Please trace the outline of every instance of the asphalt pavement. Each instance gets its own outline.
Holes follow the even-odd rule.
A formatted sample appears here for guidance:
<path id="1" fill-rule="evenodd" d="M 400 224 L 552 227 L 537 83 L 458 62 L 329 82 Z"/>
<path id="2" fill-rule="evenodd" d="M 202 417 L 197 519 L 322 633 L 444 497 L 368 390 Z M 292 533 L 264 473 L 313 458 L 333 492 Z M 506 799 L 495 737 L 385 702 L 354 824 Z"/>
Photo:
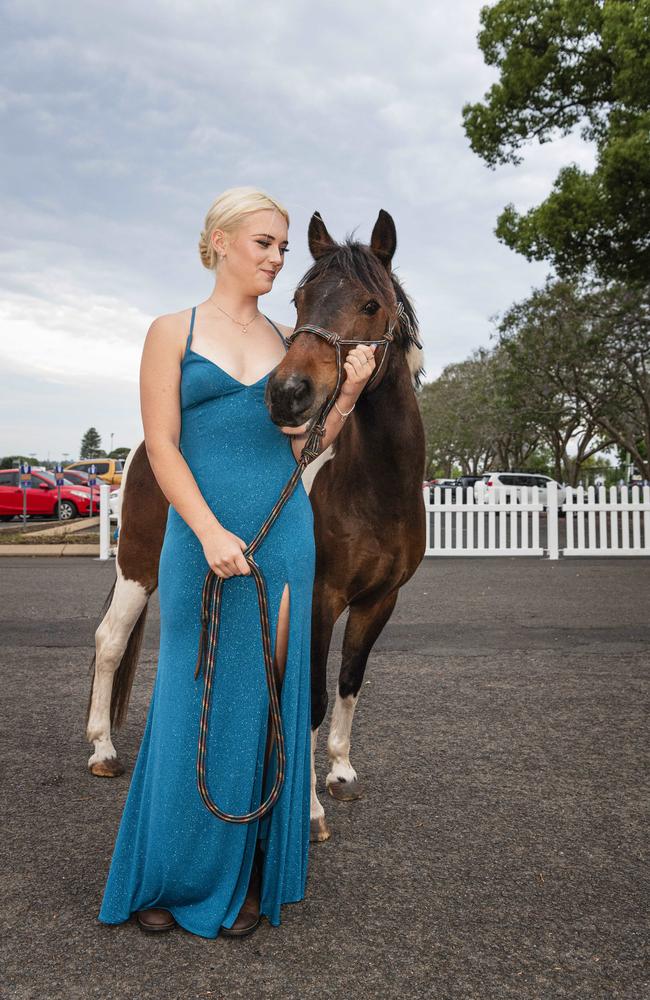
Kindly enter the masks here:
<path id="1" fill-rule="evenodd" d="M 409 998 L 432 1000 L 553 1000 L 566 998 L 642 1000 L 650 994 L 647 957 L 647 698 L 650 643 L 650 561 L 642 559 L 428 558 L 401 592 L 396 610 L 372 652 L 354 724 L 351 759 L 366 790 L 361 801 L 338 804 L 325 793 L 326 757 L 322 735 L 318 755 L 319 788 L 333 835 L 325 844 L 312 845 L 306 899 L 283 907 L 280 928 L 264 921 L 249 939 L 203 939 L 179 929 L 157 936 L 144 934 L 134 921 L 110 928 L 96 920 L 117 829 L 155 675 L 158 618 L 155 598 L 126 726 L 114 739 L 128 773 L 117 779 L 92 778 L 85 765 L 91 750 L 82 733 L 94 632 L 115 569 L 93 559 L 6 558 L 0 568 L 0 646 L 3 712 L 1 777 L 4 869 L 1 908 L 0 996 L 17 1000 L 146 1000 L 150 998 L 278 1000 Z M 337 624 L 330 660 L 330 693 L 332 702 L 344 619 Z"/>

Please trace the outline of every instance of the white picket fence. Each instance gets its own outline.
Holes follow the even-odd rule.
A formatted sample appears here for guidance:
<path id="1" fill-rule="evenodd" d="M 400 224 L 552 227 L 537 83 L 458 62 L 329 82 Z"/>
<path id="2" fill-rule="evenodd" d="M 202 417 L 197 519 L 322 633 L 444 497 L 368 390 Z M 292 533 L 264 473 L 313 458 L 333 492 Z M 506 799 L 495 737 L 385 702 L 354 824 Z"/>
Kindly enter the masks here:
<path id="1" fill-rule="evenodd" d="M 562 555 L 606 555 L 625 556 L 650 555 L 650 487 L 633 486 L 630 499 L 627 489 L 622 489 L 620 496 L 616 487 L 598 487 L 597 491 L 592 485 L 586 491 L 581 486 L 575 490 L 568 490 L 563 509 L 566 516 L 566 543 Z"/>
<path id="2" fill-rule="evenodd" d="M 423 487 L 427 531 L 425 556 L 546 556 L 554 560 L 562 556 L 650 556 L 650 487 L 633 487 L 631 500 L 626 488 L 619 493 L 617 488 L 567 488 L 564 504 L 558 505 L 557 485 L 551 482 L 547 489 L 546 503 L 542 504 L 539 488 L 533 487 L 517 495 L 510 489 L 495 486 L 486 492 L 484 501 L 476 496 L 473 489 L 454 488 L 453 503 L 450 490 L 441 491 L 440 487 Z"/>

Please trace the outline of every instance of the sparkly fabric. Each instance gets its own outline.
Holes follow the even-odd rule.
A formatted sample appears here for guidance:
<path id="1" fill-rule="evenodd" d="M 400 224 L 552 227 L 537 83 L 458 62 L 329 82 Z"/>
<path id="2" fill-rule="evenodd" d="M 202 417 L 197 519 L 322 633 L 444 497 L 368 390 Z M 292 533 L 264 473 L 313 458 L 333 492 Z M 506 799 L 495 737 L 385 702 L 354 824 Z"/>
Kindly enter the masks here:
<path id="1" fill-rule="evenodd" d="M 290 587 L 290 623 L 286 665 L 280 700 L 286 750 L 286 776 L 279 799 L 264 819 L 236 825 L 215 817 L 203 803 L 197 787 L 196 764 L 203 677 L 193 680 L 199 642 L 201 590 L 208 567 L 198 538 L 171 506 L 160 560 L 159 587 L 161 618 L 159 662 L 144 731 L 116 839 L 98 920 L 117 925 L 139 909 L 164 906 L 187 931 L 209 938 L 217 938 L 221 924 L 231 928 L 246 896 L 257 836 L 264 850 L 260 908 L 273 926 L 281 923 L 281 904 L 304 899 L 308 865 L 310 792 L 310 633 L 315 554 L 312 508 L 301 480 L 254 556 L 266 579 L 273 649 L 284 583 Z M 191 331 L 182 363 L 181 394 L 182 422 L 180 448 L 202 493 L 221 523 L 247 542 L 255 535 L 296 466 L 289 437 L 273 424 L 263 400 L 269 374 L 248 387 L 190 348 Z M 254 810 L 272 789 L 276 754 L 273 746 L 262 789 L 269 702 L 266 686 L 257 594 L 253 576 L 235 575 L 224 582 L 207 753 L 208 788 L 221 809 L 240 814 Z"/>

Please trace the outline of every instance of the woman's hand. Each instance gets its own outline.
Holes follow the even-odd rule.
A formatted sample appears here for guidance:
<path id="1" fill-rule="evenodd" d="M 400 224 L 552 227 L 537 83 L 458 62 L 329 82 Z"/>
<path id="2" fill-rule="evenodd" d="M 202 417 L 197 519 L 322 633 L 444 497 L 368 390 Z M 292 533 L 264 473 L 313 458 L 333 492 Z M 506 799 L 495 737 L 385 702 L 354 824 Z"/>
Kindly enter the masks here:
<path id="1" fill-rule="evenodd" d="M 243 551 L 248 545 L 245 541 L 219 524 L 215 524 L 201 539 L 205 557 L 212 571 L 219 577 L 228 578 L 234 575 L 249 575 L 251 571 Z"/>
<path id="2" fill-rule="evenodd" d="M 356 401 L 375 368 L 374 354 L 377 346 L 360 344 L 348 352 L 346 359 L 343 365 L 346 375 L 341 387 L 339 398 L 352 403 Z"/>
<path id="3" fill-rule="evenodd" d="M 342 397 L 346 403 L 355 403 L 365 385 L 369 379 L 375 367 L 374 356 L 376 345 L 360 345 L 350 350 L 343 365 L 345 376 L 338 397 L 339 402 Z M 306 434 L 310 421 L 298 427 L 281 426 L 282 433 L 292 436 L 300 436 Z"/>

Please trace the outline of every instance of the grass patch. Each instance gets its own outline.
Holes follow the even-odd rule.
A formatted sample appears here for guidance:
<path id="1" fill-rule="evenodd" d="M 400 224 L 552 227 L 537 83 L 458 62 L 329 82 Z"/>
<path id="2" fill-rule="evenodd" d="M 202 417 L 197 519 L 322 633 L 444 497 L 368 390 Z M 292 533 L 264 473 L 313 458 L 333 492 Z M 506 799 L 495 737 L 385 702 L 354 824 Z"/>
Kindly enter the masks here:
<path id="1" fill-rule="evenodd" d="M 20 531 L 16 532 L 2 531 L 0 535 L 0 545 L 19 545 L 23 544 L 36 545 L 87 544 L 94 544 L 99 545 L 99 531 L 84 532 L 80 531 L 48 536 L 35 536 L 29 531 Z"/>

